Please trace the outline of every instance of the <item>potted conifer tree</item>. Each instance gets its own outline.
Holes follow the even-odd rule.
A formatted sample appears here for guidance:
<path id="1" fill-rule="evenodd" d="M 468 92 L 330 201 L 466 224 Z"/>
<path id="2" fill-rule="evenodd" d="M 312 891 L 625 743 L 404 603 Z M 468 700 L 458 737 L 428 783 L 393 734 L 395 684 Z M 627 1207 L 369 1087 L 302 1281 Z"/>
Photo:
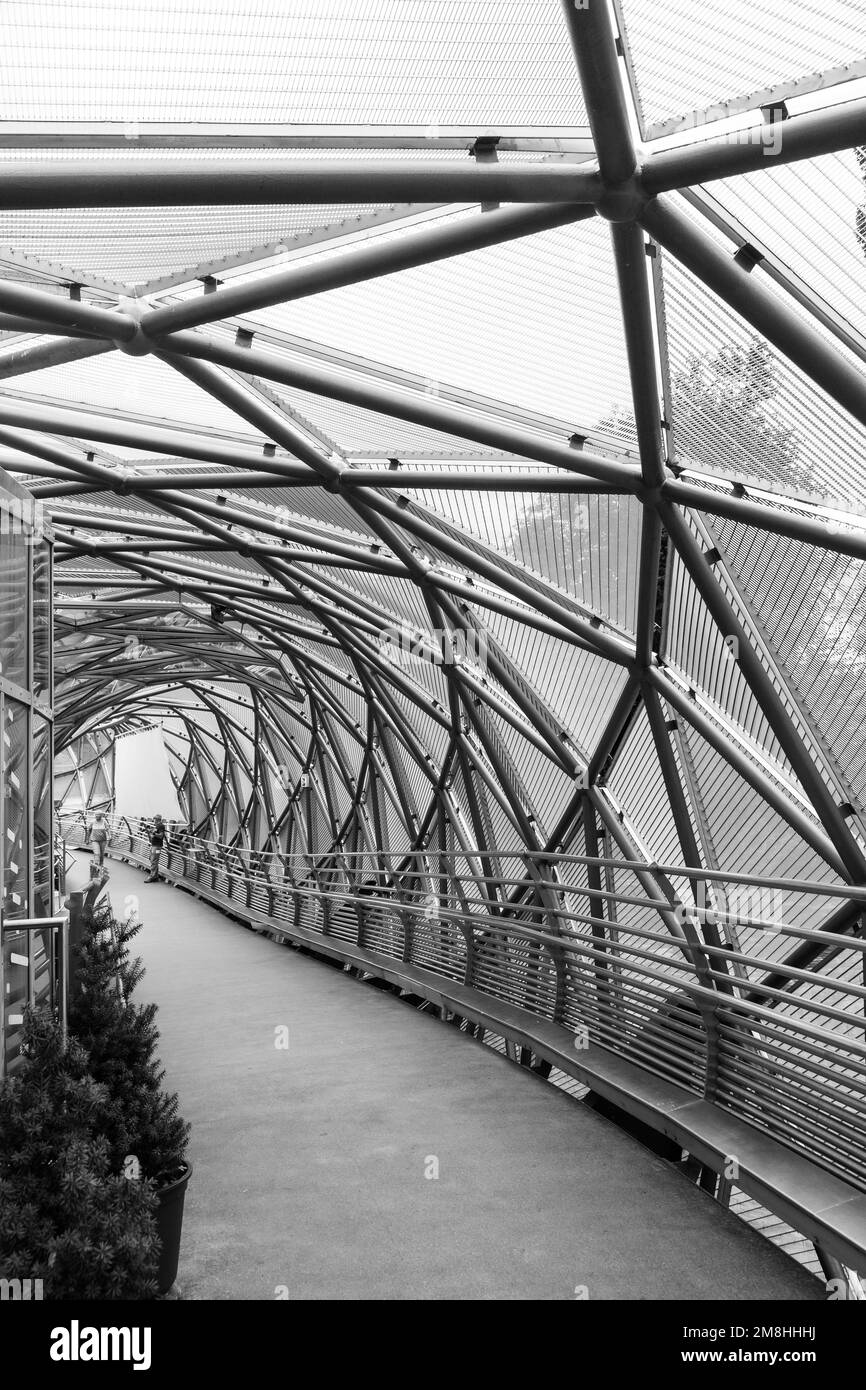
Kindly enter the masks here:
<path id="1" fill-rule="evenodd" d="M 152 1183 L 133 1181 L 112 1166 L 108 1133 L 118 1122 L 117 1103 L 89 1072 L 86 1053 L 77 1040 L 64 1038 L 50 1008 L 34 1013 L 29 1007 L 25 1014 L 22 1056 L 17 1072 L 0 1084 L 0 1272 L 4 1279 L 27 1281 L 30 1295 L 48 1300 L 137 1300 L 156 1296 L 159 1247 L 156 1219 L 156 1195 Z"/>
<path id="2" fill-rule="evenodd" d="M 69 1028 L 87 1052 L 93 1079 L 105 1085 L 113 1102 L 106 1121 L 111 1170 L 153 1182 L 158 1202 L 156 1216 L 161 1247 L 158 1282 L 160 1294 L 166 1293 L 175 1280 L 178 1265 L 185 1193 L 193 1168 L 186 1156 L 190 1130 L 178 1112 L 178 1096 L 162 1087 L 165 1074 L 158 1057 L 159 1030 L 156 1023 L 157 1005 L 133 1003 L 131 997 L 145 973 L 141 959 L 131 957 L 130 944 L 142 927 L 133 917 L 118 923 L 107 899 L 87 906 L 80 943 L 76 948 L 75 992 L 69 1008 Z"/>

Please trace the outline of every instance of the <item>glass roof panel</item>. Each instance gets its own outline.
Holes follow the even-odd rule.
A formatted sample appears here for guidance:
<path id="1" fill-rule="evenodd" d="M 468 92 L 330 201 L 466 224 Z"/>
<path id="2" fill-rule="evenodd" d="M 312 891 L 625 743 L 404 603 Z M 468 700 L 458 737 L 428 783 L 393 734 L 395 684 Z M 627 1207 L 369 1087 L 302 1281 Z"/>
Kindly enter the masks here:
<path id="1" fill-rule="evenodd" d="M 677 462 L 729 479 L 752 479 L 797 495 L 834 499 L 861 512 L 866 502 L 866 482 L 862 468 L 866 429 L 672 256 L 663 256 L 664 296 L 673 400 L 674 436 Z M 860 362 L 757 267 L 752 274 L 762 275 L 762 286 L 782 298 L 808 323 L 811 330 L 862 372 Z M 731 256 L 734 248 L 701 216 L 700 227 Z"/>
<path id="2" fill-rule="evenodd" d="M 585 760 L 589 759 L 626 680 L 625 671 L 612 668 L 606 661 L 510 618 L 478 608 L 476 614 L 576 744 Z"/>
<path id="3" fill-rule="evenodd" d="M 807 716 L 825 740 L 840 774 L 863 807 L 866 802 L 866 732 L 863 725 L 862 694 L 866 671 L 866 566 L 863 562 L 715 517 L 711 522 L 725 554 L 725 562 L 752 607 L 763 634 L 781 664 Z"/>
<path id="4" fill-rule="evenodd" d="M 40 397 L 117 411 L 122 418 L 142 416 L 163 424 L 209 427 L 248 437 L 250 443 L 257 443 L 262 437 L 236 414 L 155 357 L 133 358 L 118 351 L 31 373 L 15 380 L 15 390 L 7 393 L 21 399 Z"/>
<path id="5" fill-rule="evenodd" d="M 701 192 L 712 198 L 745 229 L 756 246 L 764 247 L 857 332 L 866 340 L 866 228 L 863 221 L 866 198 L 866 164 L 862 164 L 855 150 L 846 150 L 817 159 L 781 165 L 768 158 L 767 166 L 750 175 L 716 182 Z"/>
<path id="6" fill-rule="evenodd" d="M 717 119 L 741 98 L 802 79 L 863 58 L 863 9 L 857 0 L 755 0 L 747 5 L 732 4 L 730 0 L 667 0 L 662 9 L 650 0 L 619 0 L 648 134 L 663 121 L 718 105 Z"/>
<path id="7" fill-rule="evenodd" d="M 311 0 L 289 7 L 281 0 L 158 0 L 144 7 L 131 0 L 7 0 L 0 21 L 0 119 L 28 120 L 324 122 L 452 124 L 463 121 L 574 125 L 584 119 L 578 81 L 559 6 L 533 0 Z"/>
<path id="8" fill-rule="evenodd" d="M 608 229 L 599 218 L 514 241 L 255 313 L 255 321 L 422 375 L 432 387 L 459 385 L 498 401 L 510 402 L 572 421 L 575 427 L 604 429 L 611 416 L 617 415 L 617 433 L 628 439 L 632 433 L 629 381 Z"/>
<path id="9" fill-rule="evenodd" d="M 375 210 L 372 205 L 289 206 L 272 205 L 193 208 L 162 207 L 126 209 L 10 210 L 0 210 L 0 244 L 7 243 L 23 253 L 77 269 L 85 277 L 94 273 L 110 277 L 128 285 L 140 285 L 180 271 L 199 269 L 204 263 L 227 262 L 243 254 L 248 259 L 276 256 L 290 244 L 317 229 L 345 230 L 351 222 Z M 212 272 L 217 276 L 220 266 L 214 263 Z"/>

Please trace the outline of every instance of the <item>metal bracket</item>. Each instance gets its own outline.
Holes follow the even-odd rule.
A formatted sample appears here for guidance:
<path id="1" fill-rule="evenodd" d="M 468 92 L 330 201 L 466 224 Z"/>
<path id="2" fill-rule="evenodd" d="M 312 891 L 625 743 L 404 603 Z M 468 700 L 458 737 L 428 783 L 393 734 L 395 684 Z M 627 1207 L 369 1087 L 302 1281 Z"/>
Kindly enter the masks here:
<path id="1" fill-rule="evenodd" d="M 733 259 L 735 263 L 747 272 L 751 272 L 754 267 L 764 259 L 763 253 L 759 251 L 749 243 L 744 243 L 736 252 Z"/>
<path id="2" fill-rule="evenodd" d="M 498 163 L 497 147 L 499 143 L 499 137 L 481 136 L 475 140 L 469 151 L 470 155 L 480 164 L 493 164 Z M 481 212 L 494 211 L 500 207 L 500 202 L 481 202 Z"/>

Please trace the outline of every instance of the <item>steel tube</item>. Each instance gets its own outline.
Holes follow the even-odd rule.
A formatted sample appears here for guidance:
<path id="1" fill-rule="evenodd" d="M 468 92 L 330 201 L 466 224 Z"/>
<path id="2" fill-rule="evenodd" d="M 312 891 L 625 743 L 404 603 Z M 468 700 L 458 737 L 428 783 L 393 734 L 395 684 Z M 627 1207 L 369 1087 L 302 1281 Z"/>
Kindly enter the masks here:
<path id="1" fill-rule="evenodd" d="M 757 272 L 750 272 L 719 248 L 702 228 L 692 222 L 667 198 L 654 198 L 641 212 L 640 221 L 656 240 L 676 257 L 707 286 L 736 311 L 862 424 L 866 424 L 866 389 L 862 369 L 856 367 L 817 333 L 814 327 L 779 296 L 770 291 Z"/>
<path id="2" fill-rule="evenodd" d="M 452 219 L 446 224 L 412 230 L 408 235 L 384 236 L 348 249 L 343 255 L 295 265 L 281 271 L 256 278 L 253 282 L 222 287 L 215 293 L 149 311 L 142 318 L 142 331 L 154 336 L 215 321 L 375 278 L 569 224 L 594 215 L 591 206 L 567 204 L 510 207 L 477 215 Z"/>
<path id="3" fill-rule="evenodd" d="M 695 965 L 689 954 L 684 930 L 677 918 L 673 901 L 666 907 L 657 906 L 656 894 L 660 886 L 654 875 L 655 871 L 652 866 L 633 870 L 635 875 L 647 895 L 653 902 L 667 929 L 686 954 L 690 964 Z M 626 828 L 613 812 L 602 792 L 598 788 L 590 787 L 587 794 L 600 819 L 605 825 L 611 837 L 619 846 L 624 856 L 629 857 L 633 850 Z"/>
<path id="4" fill-rule="evenodd" d="M 826 521 L 777 509 L 769 504 L 698 486 L 680 479 L 666 479 L 661 488 L 662 495 L 679 505 L 688 506 L 767 531 L 860 559 L 866 559 L 866 532 L 845 530 L 828 516 Z"/>
<path id="5" fill-rule="evenodd" d="M 72 471 L 75 475 L 87 478 L 107 489 L 114 491 L 122 481 L 122 474 L 50 441 L 13 428 L 0 426 L 0 442 L 54 465 L 58 465 L 65 470 Z M 30 468 L 29 463 L 22 468 Z"/>
<path id="6" fill-rule="evenodd" d="M 128 469 L 125 474 L 124 487 L 129 482 L 129 493 L 139 496 L 146 496 L 150 493 L 178 489 L 197 489 L 217 491 L 269 488 L 278 489 L 311 486 L 311 481 L 308 468 L 303 467 L 303 477 L 287 478 L 279 472 L 200 472 L 185 474 L 131 473 Z M 97 490 L 94 485 L 76 485 L 82 494 Z M 20 468 L 20 464 L 0 461 L 0 465 L 12 471 Z M 51 473 L 44 476 L 69 477 L 68 473 Z"/>
<path id="7" fill-rule="evenodd" d="M 63 335 L 79 337 L 85 337 L 90 336 L 80 329 L 61 328 L 54 324 L 28 316 L 18 315 L 0 312 L 0 331 L 28 335 Z"/>
<path id="8" fill-rule="evenodd" d="M 24 430 L 54 433 L 112 444 L 119 444 L 170 456 L 175 455 L 212 463 L 225 463 L 235 467 L 247 464 L 258 471 L 265 465 L 290 477 L 311 483 L 317 481 L 310 469 L 292 460 L 273 459 L 265 460 L 260 450 L 253 445 L 227 444 L 217 439 L 197 443 L 194 434 L 176 433 L 173 429 L 157 426 L 118 422 L 109 416 L 83 410 L 14 401 L 5 397 L 0 403 L 0 422 Z"/>
<path id="9" fill-rule="evenodd" d="M 633 653 L 628 645 L 617 637 L 593 627 L 590 623 L 563 607 L 553 596 L 549 597 L 511 575 L 505 575 L 496 562 L 468 549 L 421 518 L 399 508 L 387 498 L 380 498 L 378 509 L 396 523 L 420 536 L 430 545 L 450 555 L 531 606 L 557 621 L 572 626 L 577 633 L 598 652 L 621 665 L 632 666 Z"/>
<path id="10" fill-rule="evenodd" d="M 645 505 L 640 542 L 637 593 L 637 629 L 635 649 L 637 662 L 642 667 L 648 667 L 653 660 L 656 647 L 656 617 L 660 576 L 662 529 L 659 517 L 651 507 Z"/>
<path id="11" fill-rule="evenodd" d="M 843 860 L 830 840 L 767 776 L 716 727 L 713 723 L 678 687 L 656 668 L 650 668 L 645 674 L 645 679 L 652 685 L 739 774 L 820 856 L 843 879 L 848 876 Z"/>
<path id="12" fill-rule="evenodd" d="M 851 148 L 866 142 L 866 98 L 801 114 L 784 121 L 754 128 L 747 139 L 738 132 L 652 155 L 642 167 L 642 183 L 647 192 L 653 194 L 733 176 Z"/>
<path id="13" fill-rule="evenodd" d="M 368 409 L 487 445 L 606 482 L 625 492 L 635 492 L 641 480 L 638 466 L 617 462 L 514 427 L 475 417 L 454 407 L 437 403 L 429 397 L 403 395 L 389 388 L 347 378 L 312 364 L 290 362 L 269 353 L 216 342 L 193 333 L 176 333 L 157 341 L 160 349 L 203 360 Z"/>
<path id="14" fill-rule="evenodd" d="M 68 148 L 74 150 L 106 148 L 130 151 L 131 144 L 135 149 L 261 149 L 271 147 L 302 149 L 471 149 L 480 135 L 499 140 L 499 149 L 569 149 L 586 154 L 590 147 L 586 126 L 576 123 L 546 126 L 542 134 L 538 126 L 521 124 L 442 123 L 433 133 L 415 123 L 316 123 L 260 121 L 135 121 L 133 131 L 127 121 L 22 121 L 4 121 L 0 133 L 0 148 Z"/>
<path id="15" fill-rule="evenodd" d="M 128 342 L 136 335 L 137 324 L 130 315 L 112 310 L 107 310 L 80 300 L 76 300 L 34 289 L 29 286 L 9 281 L 0 281 L 0 309 L 59 326 L 62 331 L 68 328 L 80 329 L 114 341 Z"/>
<path id="16" fill-rule="evenodd" d="M 643 231 L 634 223 L 612 223 L 611 235 L 616 264 L 620 304 L 628 360 L 630 381 L 643 480 L 649 490 L 658 488 L 666 477 L 656 367 L 657 352 L 647 274 L 647 261 Z M 636 654 L 639 663 L 645 666 L 650 663 L 656 644 L 656 619 L 662 550 L 661 524 L 652 505 L 644 504 L 638 575 Z"/>
<path id="17" fill-rule="evenodd" d="M 630 725 L 641 703 L 642 695 L 637 679 L 633 675 L 629 675 L 624 684 L 588 763 L 586 776 L 588 786 L 598 782 L 603 773 L 612 754 Z"/>
<path id="18" fill-rule="evenodd" d="M 635 223 L 613 223 L 610 230 L 616 264 L 620 306 L 625 337 L 636 429 L 641 459 L 643 480 L 649 488 L 658 487 L 666 476 L 656 366 L 657 353 L 647 273 L 646 245 L 642 231 Z"/>
<path id="19" fill-rule="evenodd" d="M 64 161 L 61 165 L 40 161 L 9 160 L 3 163 L 0 205 L 4 210 L 63 208 L 329 204 L 416 202 L 592 202 L 598 192 L 597 175 L 581 165 L 563 161 L 520 164 L 516 162 L 481 164 L 464 159 L 425 161 L 414 159 L 361 160 L 340 158 L 226 160 L 189 158 L 181 159 Z"/>
<path id="20" fill-rule="evenodd" d="M 721 587 L 709 570 L 704 554 L 680 512 L 665 500 L 661 505 L 662 519 L 686 569 L 723 637 L 734 636 L 738 638 L 738 664 L 784 753 L 846 868 L 845 876 L 856 882 L 866 881 L 866 862 L 835 800 L 793 725 L 781 698 Z"/>
<path id="21" fill-rule="evenodd" d="M 526 609 L 485 589 L 480 589 L 475 585 L 460 581 L 432 568 L 426 575 L 427 581 L 436 588 L 454 594 L 471 603 L 498 613 L 543 632 L 594 655 L 598 652 L 584 639 L 563 625 L 545 617 L 533 609 Z"/>
<path id="22" fill-rule="evenodd" d="M 13 378 L 54 366 L 103 354 L 115 350 L 115 344 L 107 340 L 79 337 L 63 337 L 17 349 L 0 356 L 0 380 Z"/>
<path id="23" fill-rule="evenodd" d="M 331 482 L 338 478 L 343 469 L 342 465 L 334 462 L 315 447 L 287 416 L 281 415 L 275 407 L 258 399 L 232 379 L 225 376 L 208 363 L 158 351 L 157 356 L 183 376 L 264 434 L 266 438 L 279 444 L 312 470 L 310 478 L 312 484 L 317 476 Z"/>
<path id="24" fill-rule="evenodd" d="M 382 487 L 390 490 L 413 489 L 502 491 L 511 492 L 577 492 L 595 495 L 616 495 L 620 489 L 605 483 L 586 480 L 572 473 L 509 471 L 499 468 L 456 469 L 452 471 L 403 467 L 388 470 L 354 466 L 341 474 L 341 487 L 345 490 L 357 487 Z"/>
<path id="25" fill-rule="evenodd" d="M 583 95 L 590 122 L 601 175 L 605 184 L 617 185 L 628 179 L 635 171 L 635 155 L 624 97 L 624 87 L 618 63 L 608 6 L 595 0 L 585 5 L 575 5 L 572 0 L 562 0 L 562 7 L 579 73 Z"/>

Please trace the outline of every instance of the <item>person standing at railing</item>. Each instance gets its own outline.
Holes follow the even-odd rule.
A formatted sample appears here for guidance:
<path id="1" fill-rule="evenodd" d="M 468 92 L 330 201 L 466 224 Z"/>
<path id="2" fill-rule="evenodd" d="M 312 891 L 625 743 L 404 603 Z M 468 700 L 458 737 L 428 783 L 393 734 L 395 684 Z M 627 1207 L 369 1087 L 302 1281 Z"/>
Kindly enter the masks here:
<path id="1" fill-rule="evenodd" d="M 97 869 L 102 870 L 108 838 L 108 829 L 103 812 L 97 812 L 89 835 L 93 851 L 94 863 Z"/>
<path id="2" fill-rule="evenodd" d="M 150 834 L 150 872 L 143 882 L 159 882 L 159 863 L 166 836 L 166 828 L 162 816 L 157 813 Z"/>

